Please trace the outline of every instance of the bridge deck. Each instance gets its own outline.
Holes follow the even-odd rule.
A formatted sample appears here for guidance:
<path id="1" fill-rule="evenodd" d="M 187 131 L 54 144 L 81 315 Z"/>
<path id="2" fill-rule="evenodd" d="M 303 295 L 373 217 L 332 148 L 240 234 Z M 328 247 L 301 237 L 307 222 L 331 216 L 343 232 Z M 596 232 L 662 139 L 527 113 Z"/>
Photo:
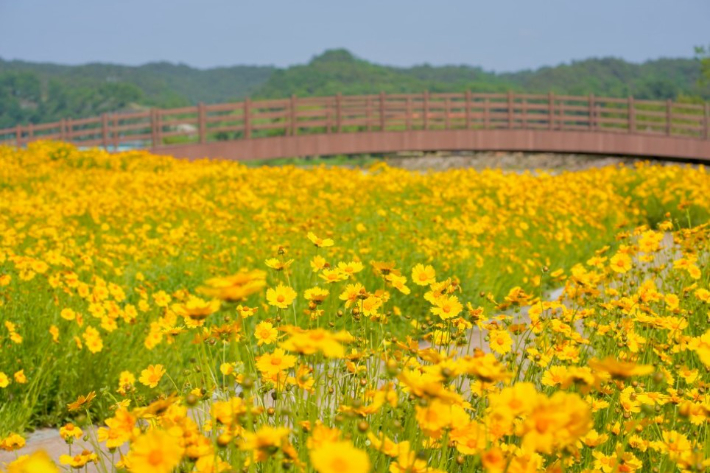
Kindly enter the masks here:
<path id="1" fill-rule="evenodd" d="M 0 131 L 0 143 L 22 145 L 41 139 L 64 140 L 84 147 L 99 146 L 112 150 L 146 148 L 158 153 L 193 159 L 204 157 L 245 160 L 312 155 L 440 150 L 494 150 L 593 153 L 686 159 L 697 161 L 710 161 L 710 105 L 587 96 L 570 96 L 519 94 L 482 94 L 464 93 L 424 94 L 388 94 L 278 99 L 207 105 L 162 110 L 156 109 L 35 125 L 18 126 Z"/>

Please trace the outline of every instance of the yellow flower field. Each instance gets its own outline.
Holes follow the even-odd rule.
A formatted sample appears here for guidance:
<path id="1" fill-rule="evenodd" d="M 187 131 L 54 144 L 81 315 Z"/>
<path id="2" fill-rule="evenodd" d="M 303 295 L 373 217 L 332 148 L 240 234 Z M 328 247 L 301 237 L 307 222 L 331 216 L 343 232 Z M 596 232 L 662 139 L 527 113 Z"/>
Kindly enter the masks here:
<path id="1" fill-rule="evenodd" d="M 259 167 L 216 161 L 186 162 L 139 152 L 112 155 L 100 150 L 81 151 L 62 143 L 39 142 L 24 149 L 0 147 L 0 447 L 17 457 L 0 469 L 9 473 L 52 472 L 93 467 L 101 471 L 157 472 L 300 471 L 367 473 L 586 471 L 590 472 L 703 471 L 710 468 L 710 290 L 709 247 L 710 177 L 703 167 L 640 165 L 555 174 L 462 170 L 418 174 L 378 165 L 366 169 Z M 40 451 L 24 454 L 28 429 L 54 425 L 68 446 L 59 459 Z M 93 449 L 71 449 L 82 438 L 93 444 Z"/>

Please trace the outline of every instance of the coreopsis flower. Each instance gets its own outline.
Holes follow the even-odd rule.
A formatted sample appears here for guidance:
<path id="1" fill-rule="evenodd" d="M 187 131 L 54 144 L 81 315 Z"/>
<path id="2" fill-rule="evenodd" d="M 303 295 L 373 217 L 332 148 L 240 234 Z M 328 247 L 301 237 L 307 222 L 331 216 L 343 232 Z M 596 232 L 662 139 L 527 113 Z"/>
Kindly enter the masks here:
<path id="1" fill-rule="evenodd" d="M 513 342 L 511 337 L 508 331 L 503 329 L 497 329 L 495 330 L 491 330 L 488 332 L 489 340 L 489 345 L 492 351 L 503 355 L 511 351 L 512 346 Z"/>
<path id="2" fill-rule="evenodd" d="M 237 305 L 237 312 L 240 316 L 242 318 L 247 318 L 252 316 L 257 312 L 258 308 L 259 307 L 253 307 L 253 308 L 245 306 L 241 305 Z"/>
<path id="3" fill-rule="evenodd" d="M 13 451 L 18 450 L 25 446 L 26 441 L 23 437 L 16 433 L 12 433 L 4 438 L 0 438 L 0 449 L 7 451 Z"/>
<path id="4" fill-rule="evenodd" d="M 73 411 L 77 410 L 83 406 L 88 404 L 96 397 L 96 393 L 93 391 L 85 396 L 81 395 L 77 398 L 77 400 L 72 403 L 68 404 L 67 407 L 69 411 Z"/>
<path id="5" fill-rule="evenodd" d="M 257 369 L 266 376 L 271 376 L 276 375 L 295 366 L 296 360 L 295 356 L 286 354 L 285 350 L 281 348 L 276 348 L 273 353 L 267 353 L 257 358 Z"/>
<path id="6" fill-rule="evenodd" d="M 331 239 L 325 238 L 327 239 L 320 238 L 316 236 L 313 232 L 309 232 L 307 236 L 310 241 L 317 247 L 321 248 L 326 247 L 331 247 L 334 245 L 334 241 Z"/>
<path id="7" fill-rule="evenodd" d="M 10 383 L 10 379 L 5 373 L 1 372 L 0 373 L 0 388 L 4 388 L 3 389 L 8 387 Z"/>
<path id="8" fill-rule="evenodd" d="M 97 353 L 103 350 L 103 343 L 99 332 L 94 328 L 88 325 L 86 329 L 82 336 L 82 337 L 88 350 L 92 353 Z"/>
<path id="9" fill-rule="evenodd" d="M 205 282 L 205 286 L 198 288 L 200 293 L 222 300 L 231 302 L 244 300 L 250 295 L 260 291 L 266 286 L 266 272 L 261 270 L 253 270 L 249 271 L 242 271 L 231 276 L 210 279 Z"/>
<path id="10" fill-rule="evenodd" d="M 321 304 L 327 297 L 330 294 L 328 290 L 323 288 L 317 287 L 313 287 L 315 288 L 307 289 L 304 293 L 304 298 L 307 300 L 312 302 L 317 305 Z"/>
<path id="11" fill-rule="evenodd" d="M 171 296 L 166 293 L 165 291 L 161 290 L 152 295 L 156 305 L 159 307 L 168 307 L 168 305 L 171 301 L 172 300 Z"/>
<path id="12" fill-rule="evenodd" d="M 439 316 L 443 320 L 447 320 L 458 316 L 463 309 L 463 305 L 459 301 L 457 296 L 443 296 L 436 299 L 434 306 L 431 310 L 432 313 Z"/>
<path id="13" fill-rule="evenodd" d="M 196 324 L 201 325 L 204 320 L 210 315 L 216 313 L 220 307 L 220 301 L 216 299 L 210 301 L 206 301 L 200 298 L 191 295 L 185 303 L 177 304 L 173 304 L 171 307 L 175 313 Z"/>
<path id="14" fill-rule="evenodd" d="M 279 259 L 275 258 L 270 258 L 265 261 L 266 266 L 277 271 L 282 271 L 288 269 L 294 261 L 293 259 L 287 261 L 283 261 Z"/>
<path id="15" fill-rule="evenodd" d="M 590 407 L 576 394 L 557 391 L 550 397 L 538 395 L 535 404 L 527 414 L 518 433 L 523 437 L 523 448 L 538 452 L 549 453 L 573 445 L 581 438 L 589 432 L 593 426 Z"/>
<path id="16" fill-rule="evenodd" d="M 653 366 L 647 365 L 639 365 L 633 362 L 620 361 L 612 357 L 607 357 L 602 360 L 594 359 L 589 360 L 588 364 L 591 369 L 599 372 L 608 373 L 612 378 L 619 379 L 625 379 L 634 376 L 642 376 L 652 373 L 654 369 Z"/>
<path id="17" fill-rule="evenodd" d="M 82 429 L 78 427 L 71 423 L 67 423 L 62 427 L 60 428 L 59 433 L 62 438 L 67 442 L 71 442 L 82 437 L 83 433 Z"/>
<path id="18" fill-rule="evenodd" d="M 339 299 L 345 301 L 345 305 L 348 309 L 359 300 L 360 296 L 367 296 L 367 292 L 362 284 L 358 283 L 353 284 L 347 284 L 343 292 L 339 295 Z"/>
<path id="19" fill-rule="evenodd" d="M 156 429 L 152 429 L 140 436 L 132 443 L 128 456 L 131 473 L 171 473 L 181 462 L 184 451 L 180 438 L 162 430 Z"/>
<path id="20" fill-rule="evenodd" d="M 217 401 L 212 404 L 211 411 L 212 418 L 223 425 L 232 425 L 237 419 L 240 416 L 247 412 L 247 407 L 243 399 L 239 397 L 233 397 L 226 401 Z"/>
<path id="21" fill-rule="evenodd" d="M 632 266 L 632 262 L 631 258 L 628 254 L 622 253 L 618 253 L 612 257 L 610 261 L 610 267 L 614 272 L 623 274 L 628 272 Z"/>
<path id="22" fill-rule="evenodd" d="M 347 280 L 349 277 L 347 273 L 345 273 L 338 269 L 324 269 L 319 275 L 319 277 L 328 283 L 335 283 Z"/>
<path id="23" fill-rule="evenodd" d="M 124 407 L 119 407 L 115 412 L 114 416 L 105 420 L 106 427 L 100 427 L 97 434 L 99 442 L 105 442 L 106 448 L 111 449 L 117 448 L 134 438 L 134 434 L 140 430 L 136 427 L 137 418 Z"/>
<path id="24" fill-rule="evenodd" d="M 76 312 L 73 310 L 69 308 L 64 308 L 60 313 L 60 317 L 66 320 L 71 321 L 75 319 L 76 317 Z"/>
<path id="25" fill-rule="evenodd" d="M 315 255 L 317 256 L 314 256 L 310 263 L 313 272 L 318 272 L 328 266 L 328 264 L 325 259 L 321 256 L 319 255 Z"/>
<path id="26" fill-rule="evenodd" d="M 338 269 L 341 273 L 346 274 L 351 277 L 360 272 L 365 268 L 362 263 L 358 261 L 352 261 L 347 263 L 343 262 L 339 262 L 337 266 Z"/>
<path id="27" fill-rule="evenodd" d="M 343 344 L 354 342 L 354 337 L 346 331 L 342 331 L 335 333 L 323 329 L 305 330 L 289 330 L 291 336 L 281 344 L 284 349 L 306 355 L 310 355 L 320 351 L 326 358 L 343 358 L 345 355 L 345 348 Z"/>
<path id="28" fill-rule="evenodd" d="M 270 288 L 267 290 L 266 297 L 269 304 L 282 309 L 286 309 L 293 301 L 298 294 L 291 287 L 280 284 L 275 288 Z"/>
<path id="29" fill-rule="evenodd" d="M 418 285 L 423 286 L 427 286 L 435 282 L 436 282 L 436 273 L 434 268 L 430 265 L 425 266 L 422 264 L 416 264 L 412 270 L 412 282 Z"/>
<path id="30" fill-rule="evenodd" d="M 44 450 L 37 450 L 31 454 L 21 456 L 7 465 L 7 473 L 59 473 L 59 470 L 55 464 Z"/>
<path id="31" fill-rule="evenodd" d="M 255 327 L 254 335 L 257 340 L 257 345 L 260 346 L 264 344 L 270 344 L 275 343 L 278 338 L 278 330 L 274 328 L 272 323 L 266 322 L 261 322 Z"/>
<path id="32" fill-rule="evenodd" d="M 132 390 L 136 380 L 135 376 L 129 371 L 122 371 L 119 376 L 119 380 L 117 392 L 123 395 L 125 395 Z"/>
<path id="33" fill-rule="evenodd" d="M 97 462 L 98 458 L 96 454 L 92 452 L 84 449 L 81 453 L 73 456 L 67 455 L 65 454 L 60 456 L 59 460 L 62 465 L 67 465 L 74 469 L 81 469 L 90 462 Z"/>
<path id="34" fill-rule="evenodd" d="M 139 381 L 144 385 L 150 388 L 155 388 L 158 384 L 162 378 L 166 371 L 160 363 L 155 365 L 150 365 L 145 369 L 141 371 L 141 375 Z"/>
<path id="35" fill-rule="evenodd" d="M 348 441 L 335 441 L 333 442 L 322 442 L 320 446 L 311 450 L 309 454 L 312 466 L 319 473 L 369 473 L 371 465 L 367 453 L 354 447 L 352 443 Z"/>
<path id="36" fill-rule="evenodd" d="M 13 376 L 14 380 L 19 384 L 26 384 L 28 380 L 24 372 L 24 370 L 20 370 L 16 372 L 15 372 Z"/>
<path id="37" fill-rule="evenodd" d="M 503 365 L 491 353 L 480 356 L 460 358 L 457 362 L 460 370 L 464 373 L 471 375 L 483 382 L 490 383 L 507 380 L 510 376 Z"/>
<path id="38" fill-rule="evenodd" d="M 407 280 L 406 277 L 393 274 L 388 274 L 385 278 L 391 285 L 405 295 L 410 294 L 411 291 L 406 285 Z"/>
<path id="39" fill-rule="evenodd" d="M 710 330 L 707 330 L 702 336 L 698 337 L 697 342 L 692 348 L 698 355 L 701 361 L 706 367 L 710 367 Z"/>
<path id="40" fill-rule="evenodd" d="M 286 427 L 274 427 L 266 425 L 261 427 L 255 432 L 245 432 L 242 439 L 238 444 L 240 449 L 249 451 L 253 451 L 255 461 L 264 461 L 272 454 L 281 449 L 287 453 L 287 449 L 289 448 L 288 437 L 290 433 L 290 429 Z"/>

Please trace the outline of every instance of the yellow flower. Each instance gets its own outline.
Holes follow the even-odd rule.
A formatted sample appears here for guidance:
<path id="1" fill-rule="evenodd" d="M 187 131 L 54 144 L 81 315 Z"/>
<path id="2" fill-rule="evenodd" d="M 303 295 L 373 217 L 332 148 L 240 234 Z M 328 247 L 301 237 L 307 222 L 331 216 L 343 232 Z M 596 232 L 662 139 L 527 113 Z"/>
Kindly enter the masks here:
<path id="1" fill-rule="evenodd" d="M 307 236 L 310 241 L 317 247 L 330 247 L 334 245 L 334 241 L 331 239 L 323 239 L 316 236 L 313 232 L 309 232 Z"/>
<path id="2" fill-rule="evenodd" d="M 21 435 L 14 433 L 10 433 L 7 437 L 0 439 L 0 449 L 7 451 L 14 451 L 20 449 L 25 446 L 25 440 Z"/>
<path id="3" fill-rule="evenodd" d="M 610 262 L 610 266 L 613 271 L 617 273 L 626 273 L 631 269 L 632 265 L 632 260 L 627 254 L 623 253 L 617 253 L 611 258 Z"/>
<path id="4" fill-rule="evenodd" d="M 297 294 L 291 287 L 280 284 L 275 288 L 270 288 L 267 290 L 266 297 L 269 304 L 285 310 L 293 301 L 296 298 Z"/>
<path id="5" fill-rule="evenodd" d="M 164 368 L 160 363 L 156 365 L 149 365 L 146 369 L 142 370 L 139 380 L 142 384 L 151 388 L 155 388 L 158 384 L 165 373 L 166 372 Z"/>
<path id="6" fill-rule="evenodd" d="M 139 437 L 131 444 L 131 448 L 129 453 L 130 471 L 133 473 L 170 473 L 180 464 L 184 450 L 181 444 L 180 439 L 164 431 L 156 429 L 152 429 Z"/>
<path id="7" fill-rule="evenodd" d="M 275 352 L 265 354 L 257 358 L 257 367 L 261 373 L 267 376 L 271 376 L 276 375 L 295 366 L 296 361 L 296 357 L 291 355 L 287 355 L 283 349 L 278 348 L 273 351 Z"/>
<path id="8" fill-rule="evenodd" d="M 67 442 L 83 437 L 83 433 L 82 429 L 78 427 L 71 423 L 68 423 L 59 429 L 60 436 Z"/>
<path id="9" fill-rule="evenodd" d="M 441 297 L 435 300 L 435 306 L 431 310 L 432 313 L 439 316 L 443 321 L 458 316 L 463 309 L 463 305 L 458 300 L 457 296 L 449 296 L 447 297 Z"/>
<path id="10" fill-rule="evenodd" d="M 70 321 L 75 319 L 76 315 L 75 311 L 69 308 L 65 308 L 60 312 L 60 316 L 64 319 Z"/>
<path id="11" fill-rule="evenodd" d="M 205 286 L 198 288 L 199 292 L 218 299 L 228 301 L 241 301 L 245 299 L 250 295 L 260 291 L 266 284 L 266 272 L 261 270 L 252 270 L 250 271 L 242 271 L 231 276 L 210 279 L 205 282 Z"/>
<path id="12" fill-rule="evenodd" d="M 7 387 L 10 383 L 10 379 L 5 373 L 1 372 L 0 373 L 0 388 L 7 388 Z"/>
<path id="13" fill-rule="evenodd" d="M 492 351 L 495 351 L 496 353 L 503 354 L 510 352 L 512 345 L 512 338 L 507 330 L 489 330 L 489 345 Z"/>
<path id="14" fill-rule="evenodd" d="M 702 336 L 698 338 L 697 344 L 694 349 L 698 355 L 701 361 L 706 367 L 710 367 L 710 330 L 707 330 Z"/>
<path id="15" fill-rule="evenodd" d="M 134 384 L 136 380 L 135 376 L 129 371 L 122 371 L 119 376 L 119 386 L 117 391 L 121 394 L 125 394 L 131 390 L 132 390 Z"/>
<path id="16" fill-rule="evenodd" d="M 69 411 L 73 411 L 77 410 L 81 407 L 86 404 L 88 405 L 96 396 L 96 393 L 93 391 L 85 396 L 81 395 L 77 398 L 77 400 L 72 403 L 68 404 L 67 407 Z"/>
<path id="17" fill-rule="evenodd" d="M 276 258 L 270 258 L 265 261 L 266 266 L 273 269 L 277 271 L 282 271 L 289 268 L 294 261 L 293 259 L 286 261 L 282 261 Z"/>
<path id="18" fill-rule="evenodd" d="M 320 446 L 310 451 L 310 457 L 313 468 L 319 473 L 368 473 L 370 470 L 370 461 L 367 453 L 354 447 L 352 443 L 348 441 L 336 441 L 332 442 L 321 442 Z"/>
<path id="19" fill-rule="evenodd" d="M 16 372 L 15 372 L 13 376 L 15 380 L 18 384 L 26 384 L 27 382 L 27 378 L 25 374 L 24 375 L 24 370 L 20 370 Z"/>
<path id="20" fill-rule="evenodd" d="M 433 267 L 430 265 L 425 266 L 421 264 L 416 264 L 412 270 L 412 280 L 415 284 L 423 286 L 427 286 L 435 282 L 436 282 L 436 273 Z"/>
<path id="21" fill-rule="evenodd" d="M 8 465 L 7 473 L 59 473 L 59 469 L 46 452 L 42 450 L 39 450 L 29 455 L 22 456 Z"/>
<path id="22" fill-rule="evenodd" d="M 84 467 L 87 463 L 91 462 L 95 462 L 98 460 L 98 456 L 94 453 L 87 450 L 84 450 L 79 454 L 72 456 L 64 454 L 60 456 L 59 460 L 62 465 L 66 465 L 70 466 L 74 469 L 80 469 Z"/>
<path id="23" fill-rule="evenodd" d="M 608 374 L 617 379 L 625 379 L 634 376 L 641 376 L 649 374 L 653 371 L 653 366 L 647 365 L 638 365 L 632 362 L 619 361 L 612 357 L 607 357 L 602 360 L 594 359 L 588 360 L 589 367 L 596 371 L 608 373 Z"/>
<path id="24" fill-rule="evenodd" d="M 260 322 L 256 327 L 254 333 L 255 337 L 257 340 L 257 345 L 260 346 L 264 344 L 272 344 L 277 340 L 278 336 L 278 330 L 274 328 L 272 324 L 268 322 Z"/>
<path id="25" fill-rule="evenodd" d="M 318 287 L 313 287 L 315 288 L 307 289 L 304 293 L 304 299 L 311 301 L 315 304 L 320 304 L 326 299 L 330 292 L 326 289 Z"/>

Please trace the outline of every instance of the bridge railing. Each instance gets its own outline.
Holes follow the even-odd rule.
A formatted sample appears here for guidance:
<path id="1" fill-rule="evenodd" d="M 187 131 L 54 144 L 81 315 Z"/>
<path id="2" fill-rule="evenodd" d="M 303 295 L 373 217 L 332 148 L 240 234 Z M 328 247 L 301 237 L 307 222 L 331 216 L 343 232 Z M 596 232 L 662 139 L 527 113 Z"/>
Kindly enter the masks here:
<path id="1" fill-rule="evenodd" d="M 547 95 L 504 93 L 424 93 L 420 94 L 383 94 L 300 98 L 295 96 L 285 99 L 234 102 L 168 109 L 152 109 L 138 112 L 105 114 L 99 117 L 76 119 L 64 119 L 58 122 L 0 129 L 0 143 L 22 145 L 41 139 L 63 140 L 81 146 L 100 146 L 108 149 L 141 148 L 157 148 L 175 144 L 204 143 L 222 140 L 245 139 L 320 133 L 351 133 L 365 131 L 451 130 L 470 129 L 524 129 L 607 132 L 674 136 L 707 140 L 710 136 L 710 104 L 690 104 L 667 101 L 654 101 L 587 96 Z"/>

